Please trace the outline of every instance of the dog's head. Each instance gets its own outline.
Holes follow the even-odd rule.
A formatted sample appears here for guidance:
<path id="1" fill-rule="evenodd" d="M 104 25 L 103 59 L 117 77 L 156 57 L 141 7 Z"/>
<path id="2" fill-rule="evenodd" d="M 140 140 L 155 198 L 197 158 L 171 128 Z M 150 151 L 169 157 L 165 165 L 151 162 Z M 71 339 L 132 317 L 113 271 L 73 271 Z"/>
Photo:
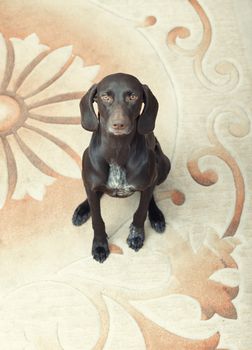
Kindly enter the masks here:
<path id="1" fill-rule="evenodd" d="M 117 136 L 130 134 L 133 130 L 137 129 L 140 134 L 147 134 L 153 131 L 155 126 L 155 121 L 158 109 L 158 104 L 157 100 L 147 85 L 142 85 L 137 78 L 131 75 L 119 73 L 106 76 L 100 83 L 93 85 L 80 101 L 81 119 L 81 124 L 86 130 L 95 131 L 99 126 L 109 133 Z M 98 106 L 98 115 L 96 115 L 93 104 L 95 101 Z M 143 104 L 144 106 L 142 111 Z"/>

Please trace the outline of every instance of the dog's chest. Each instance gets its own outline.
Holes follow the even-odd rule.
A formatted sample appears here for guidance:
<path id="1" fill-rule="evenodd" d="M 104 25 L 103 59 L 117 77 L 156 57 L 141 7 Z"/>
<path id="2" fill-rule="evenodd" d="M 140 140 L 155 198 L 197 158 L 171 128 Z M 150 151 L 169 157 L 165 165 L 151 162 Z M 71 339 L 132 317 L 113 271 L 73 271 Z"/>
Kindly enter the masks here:
<path id="1" fill-rule="evenodd" d="M 108 194 L 115 197 L 127 197 L 129 196 L 135 192 L 135 190 L 134 186 L 128 184 L 126 176 L 126 171 L 118 165 L 116 164 L 110 164 L 109 173 L 107 182 L 106 186 L 108 190 Z"/>

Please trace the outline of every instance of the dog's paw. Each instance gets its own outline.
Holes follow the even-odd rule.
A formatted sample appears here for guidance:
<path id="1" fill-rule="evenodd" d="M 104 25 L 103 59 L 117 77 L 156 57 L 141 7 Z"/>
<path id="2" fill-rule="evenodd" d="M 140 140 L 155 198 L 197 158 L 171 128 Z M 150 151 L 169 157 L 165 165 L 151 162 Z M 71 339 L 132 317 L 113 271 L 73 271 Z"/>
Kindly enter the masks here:
<path id="1" fill-rule="evenodd" d="M 131 223 L 130 229 L 130 233 L 127 239 L 127 244 L 128 242 L 129 247 L 136 251 L 138 251 L 143 246 L 145 237 L 144 228 L 138 228 L 132 224 Z"/>
<path id="2" fill-rule="evenodd" d="M 99 242 L 95 240 L 93 241 L 92 252 L 93 258 L 97 261 L 101 263 L 102 263 L 106 260 L 110 253 L 107 239 L 105 242 Z"/>
<path id="3" fill-rule="evenodd" d="M 158 209 L 155 213 L 149 213 L 149 218 L 151 226 L 157 233 L 162 233 L 165 231 L 166 225 L 165 218 L 161 210 Z"/>
<path id="4" fill-rule="evenodd" d="M 75 226 L 79 226 L 83 224 L 88 220 L 91 215 L 90 208 L 88 201 L 86 200 L 78 206 L 75 210 L 72 218 L 72 222 Z"/>

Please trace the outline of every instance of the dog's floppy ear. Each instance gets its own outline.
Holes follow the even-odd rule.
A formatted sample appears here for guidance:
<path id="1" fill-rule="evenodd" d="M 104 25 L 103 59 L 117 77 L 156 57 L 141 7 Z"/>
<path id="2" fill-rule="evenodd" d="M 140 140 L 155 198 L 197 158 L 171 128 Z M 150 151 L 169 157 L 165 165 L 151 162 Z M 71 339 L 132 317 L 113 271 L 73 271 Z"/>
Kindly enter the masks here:
<path id="1" fill-rule="evenodd" d="M 144 107 L 142 114 L 139 116 L 138 121 L 138 132 L 141 134 L 147 134 L 153 131 L 155 127 L 155 120 L 157 115 L 158 109 L 158 102 L 157 100 L 147 85 L 143 85 L 143 90 L 144 94 L 143 98 L 145 106 Z"/>
<path id="2" fill-rule="evenodd" d="M 81 120 L 81 124 L 83 128 L 89 131 L 93 131 L 97 130 L 99 122 L 94 110 L 93 103 L 94 102 L 97 91 L 97 84 L 94 84 L 87 92 L 82 98 L 80 102 Z"/>

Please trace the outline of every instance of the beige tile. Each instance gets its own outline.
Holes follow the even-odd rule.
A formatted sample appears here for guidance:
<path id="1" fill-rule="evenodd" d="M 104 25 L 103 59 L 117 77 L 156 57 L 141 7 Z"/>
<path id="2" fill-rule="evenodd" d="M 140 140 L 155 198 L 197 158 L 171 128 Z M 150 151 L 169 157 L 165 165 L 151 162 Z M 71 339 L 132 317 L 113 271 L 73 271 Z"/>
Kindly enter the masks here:
<path id="1" fill-rule="evenodd" d="M 252 174 L 251 105 L 252 80 L 250 63 L 252 30 L 250 23 L 252 7 L 249 0 L 219 0 L 129 1 L 75 0 L 71 2 L 16 0 L 10 2 L 3 0 L 0 4 L 0 161 L 0 261 L 0 339 L 1 349 L 20 350 L 149 349 L 198 350 L 209 349 L 248 350 L 252 348 L 251 333 L 252 290 L 251 275 L 251 214 L 252 210 L 251 193 Z M 80 127 L 78 102 L 86 90 L 105 75 L 118 71 L 131 73 L 149 86 L 158 99 L 160 107 L 155 130 L 165 152 L 172 159 L 172 170 L 168 180 L 157 189 L 156 194 L 167 221 L 167 229 L 163 235 L 155 234 L 146 220 L 146 241 L 142 250 L 136 253 L 129 249 L 126 242 L 130 223 L 139 199 L 137 194 L 123 201 L 107 197 L 102 200 L 102 211 L 110 239 L 111 255 L 103 265 L 98 264 L 91 257 L 92 232 L 91 221 L 78 228 L 71 224 L 72 211 L 85 197 L 81 176 L 81 156 L 92 135 Z"/>

